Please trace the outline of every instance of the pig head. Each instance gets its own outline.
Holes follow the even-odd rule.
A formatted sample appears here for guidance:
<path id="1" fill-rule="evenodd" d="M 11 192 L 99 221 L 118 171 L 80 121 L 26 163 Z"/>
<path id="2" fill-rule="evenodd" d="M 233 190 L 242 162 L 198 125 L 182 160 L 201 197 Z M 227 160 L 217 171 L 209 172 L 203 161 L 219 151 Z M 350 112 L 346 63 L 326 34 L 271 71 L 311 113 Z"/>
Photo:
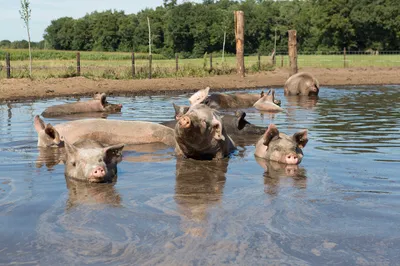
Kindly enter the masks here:
<path id="1" fill-rule="evenodd" d="M 122 150 L 124 146 L 123 144 L 119 144 L 111 146 L 105 146 L 99 142 L 91 140 L 87 140 L 79 141 L 73 144 L 71 144 L 64 140 L 66 154 L 65 163 L 65 173 L 66 177 L 72 178 L 77 180 L 86 181 L 91 183 L 110 182 L 116 177 L 117 171 L 117 164 L 122 160 Z"/>
<path id="2" fill-rule="evenodd" d="M 199 159 L 220 159 L 226 156 L 235 149 L 234 143 L 227 134 L 223 126 L 221 118 L 217 115 L 215 111 L 206 105 L 201 103 L 208 94 L 203 94 L 203 98 L 199 97 L 197 93 L 191 97 L 190 101 L 192 104 L 188 111 L 180 117 L 175 127 L 176 151 L 177 155 L 181 155 L 188 158 Z"/>
<path id="3" fill-rule="evenodd" d="M 292 136 L 289 136 L 283 133 L 280 133 L 274 124 L 270 124 L 264 135 L 260 138 L 256 145 L 255 154 L 256 157 L 265 158 L 263 159 L 274 161 L 285 164 L 296 165 L 300 163 L 303 157 L 302 147 L 303 149 L 308 141 L 307 134 L 307 130 L 301 131 L 296 133 Z"/>

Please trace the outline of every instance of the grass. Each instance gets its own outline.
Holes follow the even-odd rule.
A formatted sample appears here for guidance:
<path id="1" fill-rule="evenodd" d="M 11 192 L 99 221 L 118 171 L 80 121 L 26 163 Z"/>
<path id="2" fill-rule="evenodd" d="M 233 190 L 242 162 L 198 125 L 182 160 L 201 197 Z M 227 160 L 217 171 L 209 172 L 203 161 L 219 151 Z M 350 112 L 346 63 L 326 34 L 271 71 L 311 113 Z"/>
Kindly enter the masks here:
<path id="1" fill-rule="evenodd" d="M 220 75 L 232 73 L 236 71 L 236 57 L 226 57 L 224 63 L 220 57 L 215 57 L 212 61 L 212 68 L 210 68 L 209 54 L 203 58 L 193 59 L 179 59 L 179 70 L 176 71 L 175 59 L 166 59 L 160 55 L 153 55 L 152 68 L 152 77 L 200 77 L 214 75 Z M 81 75 L 90 78 L 94 78 L 99 77 L 113 79 L 132 79 L 131 53 L 105 52 L 81 52 Z M 76 76 L 76 52 L 68 51 L 38 50 L 33 50 L 33 78 L 71 77 Z M 369 66 L 386 67 L 400 66 L 400 54 L 385 55 L 381 54 L 379 55 L 346 55 L 346 67 L 365 67 Z M 344 60 L 343 55 L 298 55 L 298 67 L 344 68 Z M 11 55 L 12 77 L 16 78 L 29 77 L 29 62 L 26 56 L 28 50 L 7 50 Z M 258 60 L 257 56 L 245 56 L 245 66 L 248 73 L 262 71 L 273 70 L 275 67 L 271 65 L 270 57 L 262 56 L 259 70 Z M 148 54 L 135 54 L 136 78 L 147 78 L 149 74 Z M 0 78 L 6 77 L 5 64 L 5 51 L 0 49 Z M 276 67 L 288 67 L 288 56 L 276 56 Z"/>

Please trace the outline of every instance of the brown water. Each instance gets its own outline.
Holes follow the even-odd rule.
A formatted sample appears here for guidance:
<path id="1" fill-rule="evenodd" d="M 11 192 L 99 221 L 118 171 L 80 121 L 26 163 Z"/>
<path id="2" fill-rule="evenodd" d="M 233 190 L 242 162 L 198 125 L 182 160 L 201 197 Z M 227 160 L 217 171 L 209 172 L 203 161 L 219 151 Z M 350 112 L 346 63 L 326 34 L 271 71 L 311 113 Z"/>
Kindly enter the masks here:
<path id="1" fill-rule="evenodd" d="M 274 122 L 280 131 L 290 134 L 304 128 L 309 129 L 309 141 L 304 150 L 305 157 L 299 167 L 288 167 L 254 159 L 254 145 L 241 146 L 230 158 L 217 162 L 209 161 L 177 160 L 171 148 L 149 145 L 138 151 L 124 152 L 124 159 L 118 166 L 118 180 L 111 184 L 87 184 L 65 180 L 63 164 L 56 164 L 59 154 L 46 152 L 36 147 L 37 136 L 32 124 L 34 115 L 41 113 L 45 107 L 67 101 L 63 99 L 4 105 L 0 106 L 0 264 L 79 265 L 83 264 L 106 265 L 211 265 L 221 264 L 256 265 L 276 264 L 283 265 L 398 265 L 400 259 L 400 86 L 322 88 L 319 101 L 284 97 L 282 88 L 277 93 L 288 113 L 262 114 L 253 109 L 246 109 L 248 121 L 261 126 Z M 134 97 L 117 97 L 109 100 L 124 103 L 123 113 L 108 116 L 112 119 L 147 120 L 158 122 L 168 120 L 173 116 L 172 101 L 181 104 L 187 103 L 187 95 L 174 96 Z M 66 120 L 44 119 L 55 124 Z"/>

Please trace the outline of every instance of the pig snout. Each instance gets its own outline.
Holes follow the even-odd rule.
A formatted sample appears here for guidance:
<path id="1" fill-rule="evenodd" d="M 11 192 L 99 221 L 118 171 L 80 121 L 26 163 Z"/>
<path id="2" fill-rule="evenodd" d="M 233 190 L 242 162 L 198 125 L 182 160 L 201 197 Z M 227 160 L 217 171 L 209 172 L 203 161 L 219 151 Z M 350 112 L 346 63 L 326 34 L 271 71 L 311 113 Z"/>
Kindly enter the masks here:
<path id="1" fill-rule="evenodd" d="M 189 128 L 191 124 L 191 121 L 189 117 L 187 116 L 183 116 L 179 119 L 179 123 L 178 121 L 180 128 Z"/>
<path id="2" fill-rule="evenodd" d="M 104 177 L 106 176 L 106 172 L 104 167 L 100 166 L 98 166 L 94 168 L 90 174 L 89 179 L 88 177 L 89 182 L 99 182 L 103 181 Z"/>
<path id="3" fill-rule="evenodd" d="M 295 154 L 288 154 L 290 155 L 286 155 L 285 160 L 286 164 L 297 164 L 299 163 L 299 159 L 297 155 Z"/>

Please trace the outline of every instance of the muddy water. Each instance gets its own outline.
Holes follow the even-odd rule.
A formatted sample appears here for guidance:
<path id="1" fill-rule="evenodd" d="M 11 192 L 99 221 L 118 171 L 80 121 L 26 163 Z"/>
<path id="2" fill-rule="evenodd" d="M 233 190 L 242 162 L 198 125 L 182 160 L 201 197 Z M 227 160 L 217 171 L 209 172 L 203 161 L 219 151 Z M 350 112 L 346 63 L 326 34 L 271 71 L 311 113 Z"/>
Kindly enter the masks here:
<path id="1" fill-rule="evenodd" d="M 37 138 L 32 122 L 34 115 L 40 114 L 46 106 L 74 100 L 58 99 L 28 103 L 18 103 L 0 106 L 0 264 L 78 265 L 82 264 L 107 265 L 212 265 L 220 264 L 261 265 L 271 264 L 308 265 L 340 264 L 345 265 L 396 265 L 400 258 L 400 86 L 322 88 L 319 101 L 315 101 L 293 97 L 285 98 L 281 88 L 277 92 L 287 112 L 271 115 L 248 109 L 247 120 L 264 127 L 273 121 L 282 132 L 292 134 L 306 127 L 309 131 L 309 141 L 304 150 L 305 157 L 299 167 L 288 167 L 254 159 L 254 145 L 243 145 L 228 159 L 216 162 L 185 160 L 176 160 L 172 149 L 154 145 L 144 146 L 136 151 L 125 152 L 123 161 L 118 165 L 119 174 L 116 183 L 90 185 L 65 179 L 59 153 L 40 150 L 35 146 Z M 107 116 L 112 119 L 167 121 L 173 116 L 172 101 L 181 104 L 186 103 L 187 94 L 175 96 L 133 97 L 118 97 L 110 99 L 124 103 L 123 113 Z M 75 117 L 44 120 L 56 124 Z"/>

